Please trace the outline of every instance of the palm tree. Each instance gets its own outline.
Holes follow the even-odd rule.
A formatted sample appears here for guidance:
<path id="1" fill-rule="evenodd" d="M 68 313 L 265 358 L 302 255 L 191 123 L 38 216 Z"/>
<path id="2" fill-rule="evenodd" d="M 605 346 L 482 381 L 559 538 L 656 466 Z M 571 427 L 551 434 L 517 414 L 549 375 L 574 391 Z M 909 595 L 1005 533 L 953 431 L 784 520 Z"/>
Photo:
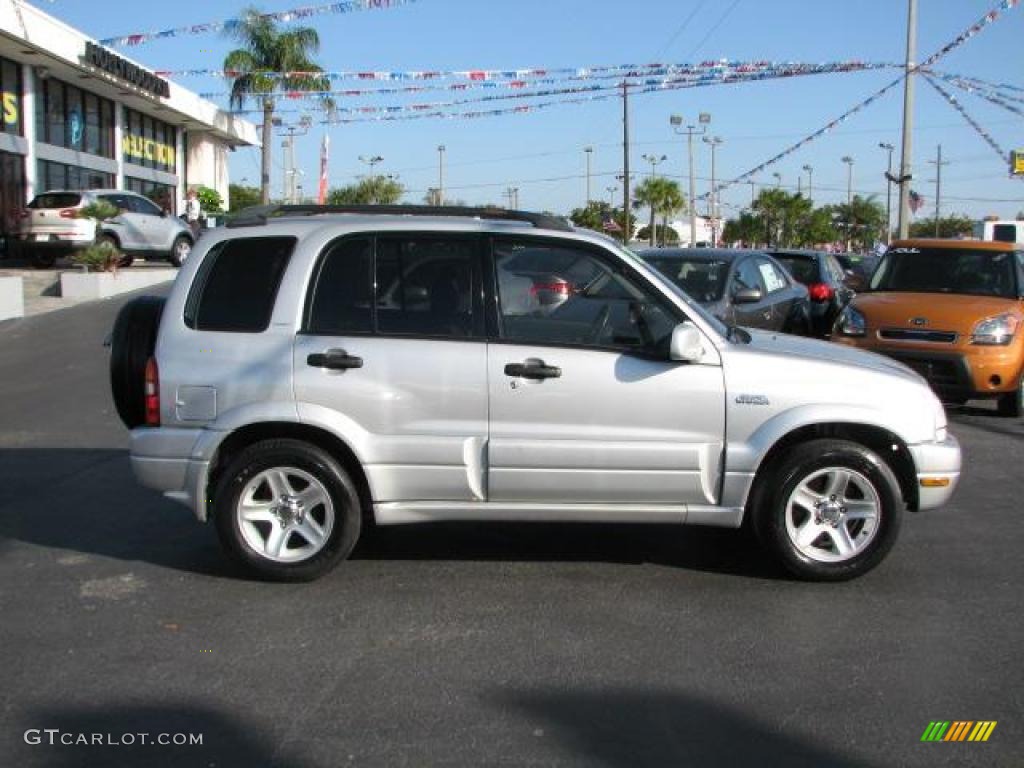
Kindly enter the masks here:
<path id="1" fill-rule="evenodd" d="M 300 27 L 283 32 L 279 31 L 274 20 L 262 14 L 256 8 L 248 8 L 243 13 L 239 23 L 229 28 L 229 34 L 243 46 L 231 51 L 224 60 L 224 68 L 232 78 L 230 101 L 232 107 L 241 108 L 249 97 L 260 101 L 263 109 L 261 183 L 261 202 L 266 205 L 270 199 L 270 175 L 273 116 L 275 108 L 274 93 L 284 90 L 328 90 L 330 81 L 326 76 L 315 74 L 324 70 L 312 61 L 311 55 L 319 49 L 319 36 L 314 28 Z M 325 108 L 331 110 L 333 103 L 330 99 L 323 99 Z"/>
<path id="2" fill-rule="evenodd" d="M 636 193 L 635 207 L 650 206 L 650 219 L 649 240 L 652 248 L 655 244 L 655 216 L 660 213 L 663 218 L 663 237 L 668 217 L 685 206 L 685 200 L 676 182 L 662 177 L 648 177 L 637 186 Z"/>
<path id="3" fill-rule="evenodd" d="M 879 238 L 885 227 L 885 212 L 883 207 L 875 200 L 875 196 L 863 197 L 859 195 L 854 195 L 850 204 L 841 204 L 833 207 L 835 226 L 845 233 L 851 246 L 863 251 L 868 251 Z"/>

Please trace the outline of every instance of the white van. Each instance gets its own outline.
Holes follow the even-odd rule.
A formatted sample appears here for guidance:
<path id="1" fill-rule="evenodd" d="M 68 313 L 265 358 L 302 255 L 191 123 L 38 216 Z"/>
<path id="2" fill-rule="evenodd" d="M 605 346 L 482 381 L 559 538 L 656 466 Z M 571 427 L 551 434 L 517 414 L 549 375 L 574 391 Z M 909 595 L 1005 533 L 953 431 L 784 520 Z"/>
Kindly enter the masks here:
<path id="1" fill-rule="evenodd" d="M 1014 243 L 1024 243 L 1024 220 L 982 220 L 974 223 L 974 237 L 983 240 Z"/>

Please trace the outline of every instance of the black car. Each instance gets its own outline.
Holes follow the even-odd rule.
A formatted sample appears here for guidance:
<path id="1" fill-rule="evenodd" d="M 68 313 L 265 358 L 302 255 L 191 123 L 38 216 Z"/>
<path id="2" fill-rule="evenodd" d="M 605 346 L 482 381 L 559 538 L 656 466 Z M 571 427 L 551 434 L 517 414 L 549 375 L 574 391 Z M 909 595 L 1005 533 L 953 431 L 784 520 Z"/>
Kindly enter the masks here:
<path id="1" fill-rule="evenodd" d="M 810 334 L 810 305 L 807 289 L 790 275 L 784 266 L 765 252 L 739 249 L 677 248 L 640 250 L 640 257 L 659 270 L 690 296 L 724 322 L 735 325 L 792 333 Z"/>
<path id="2" fill-rule="evenodd" d="M 822 251 L 802 250 L 772 250 L 770 254 L 783 264 L 796 279 L 807 287 L 809 294 L 812 332 L 817 336 L 826 337 L 830 335 L 834 323 L 840 312 L 855 294 L 855 288 L 858 284 L 857 279 L 846 271 L 834 255 Z"/>

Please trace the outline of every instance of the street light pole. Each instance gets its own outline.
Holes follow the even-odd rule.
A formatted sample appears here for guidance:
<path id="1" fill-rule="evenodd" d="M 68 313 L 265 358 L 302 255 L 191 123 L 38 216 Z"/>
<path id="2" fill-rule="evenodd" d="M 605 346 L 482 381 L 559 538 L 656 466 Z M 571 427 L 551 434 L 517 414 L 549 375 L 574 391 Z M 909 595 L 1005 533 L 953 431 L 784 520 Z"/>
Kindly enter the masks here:
<path id="1" fill-rule="evenodd" d="M 627 81 L 623 79 L 622 86 L 623 108 L 623 200 L 624 215 L 623 244 L 628 244 L 631 236 L 630 215 L 631 198 L 630 194 L 629 137 L 628 90 L 629 85 Z"/>
<path id="2" fill-rule="evenodd" d="M 688 193 L 689 197 L 688 204 L 690 215 L 690 246 L 695 247 L 697 242 L 696 235 L 696 210 L 695 187 L 695 173 L 693 155 L 693 136 L 698 135 L 703 136 L 706 132 L 707 126 L 711 121 L 711 115 L 707 113 L 700 113 L 698 119 L 701 129 L 698 133 L 695 126 L 689 124 L 685 130 L 679 130 L 683 123 L 683 118 L 679 115 L 672 115 L 669 122 L 674 128 L 677 135 L 686 135 L 688 148 L 688 166 L 689 186 Z"/>
<path id="3" fill-rule="evenodd" d="M 777 189 L 781 188 L 782 176 L 780 172 L 773 172 L 772 175 L 776 180 L 775 188 Z"/>
<path id="4" fill-rule="evenodd" d="M 941 196 L 941 181 L 942 167 L 949 164 L 949 161 L 942 161 L 942 147 L 940 143 L 937 147 L 937 155 L 936 160 L 930 162 L 936 166 L 935 214 L 934 229 L 934 235 L 937 239 L 940 235 Z"/>
<path id="5" fill-rule="evenodd" d="M 656 172 L 656 166 L 668 158 L 664 154 L 659 157 L 655 155 L 644 154 L 641 158 L 651 164 L 651 172 L 650 179 L 654 180 Z M 651 248 L 655 247 L 655 206 L 652 200 L 650 207 L 650 215 L 649 242 Z"/>
<path id="6" fill-rule="evenodd" d="M 614 194 L 617 190 L 617 187 L 613 186 L 609 186 L 605 188 L 609 195 L 609 204 L 610 208 L 614 209 Z"/>
<path id="7" fill-rule="evenodd" d="M 374 175 L 374 167 L 383 161 L 383 157 L 378 155 L 372 156 L 359 156 L 360 161 L 369 165 L 371 179 Z"/>
<path id="8" fill-rule="evenodd" d="M 850 252 L 852 245 L 853 216 L 852 203 L 852 190 L 853 158 L 849 156 L 845 156 L 840 159 L 848 166 L 848 185 L 847 208 L 847 235 L 846 250 Z"/>
<path id="9" fill-rule="evenodd" d="M 446 149 L 445 145 L 442 144 L 437 147 L 439 158 L 439 177 L 437 203 L 440 206 L 444 205 L 444 157 Z"/>
<path id="10" fill-rule="evenodd" d="M 892 222 L 892 208 L 891 204 L 893 179 L 892 174 L 892 159 L 895 148 L 894 144 L 881 142 L 878 146 L 887 151 L 888 155 L 886 176 L 887 186 L 886 213 L 886 244 L 891 244 Z"/>
<path id="11" fill-rule="evenodd" d="M 718 136 L 709 137 L 704 136 L 701 140 L 711 146 L 711 183 L 709 200 L 709 204 L 712 234 L 712 247 L 717 247 L 718 241 L 718 211 L 716 181 L 716 148 L 725 142 Z"/>
<path id="12" fill-rule="evenodd" d="M 813 207 L 813 167 L 808 164 L 802 167 L 802 170 L 806 171 L 808 175 L 808 199 Z"/>
<path id="13" fill-rule="evenodd" d="M 912 160 L 912 141 L 915 73 L 917 14 L 918 0 L 908 0 L 908 14 L 905 71 L 901 158 L 899 180 L 900 187 L 898 228 L 900 239 L 908 237 L 911 213 L 909 200 Z"/>
<path id="14" fill-rule="evenodd" d="M 593 146 L 585 146 L 584 150 L 586 158 L 586 193 L 585 206 L 590 204 L 591 199 L 591 158 L 593 151 Z"/>

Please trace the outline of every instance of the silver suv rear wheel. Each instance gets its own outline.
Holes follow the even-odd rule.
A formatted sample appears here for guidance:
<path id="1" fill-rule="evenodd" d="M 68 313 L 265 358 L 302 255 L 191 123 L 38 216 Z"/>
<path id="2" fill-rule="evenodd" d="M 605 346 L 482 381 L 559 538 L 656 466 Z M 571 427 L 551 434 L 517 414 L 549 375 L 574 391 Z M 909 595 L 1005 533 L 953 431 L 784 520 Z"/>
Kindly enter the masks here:
<path id="1" fill-rule="evenodd" d="M 348 556 L 358 539 L 361 523 L 361 502 L 354 484 L 342 466 L 326 451 L 310 443 L 293 439 L 274 439 L 259 442 L 247 447 L 230 460 L 217 481 L 213 499 L 214 520 L 223 548 L 255 574 L 281 581 L 303 581 L 318 578 Z"/>

